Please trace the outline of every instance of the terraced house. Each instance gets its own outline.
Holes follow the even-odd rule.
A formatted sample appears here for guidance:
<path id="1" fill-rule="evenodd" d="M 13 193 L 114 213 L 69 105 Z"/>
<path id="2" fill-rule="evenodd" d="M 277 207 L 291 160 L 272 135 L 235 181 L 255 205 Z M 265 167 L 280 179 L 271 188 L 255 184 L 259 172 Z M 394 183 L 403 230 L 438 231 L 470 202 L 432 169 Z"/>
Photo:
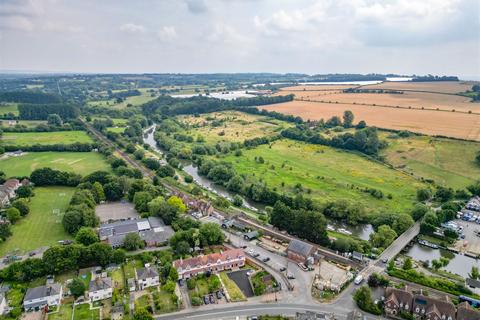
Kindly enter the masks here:
<path id="1" fill-rule="evenodd" d="M 173 264 L 179 275 L 179 279 L 188 279 L 197 275 L 209 272 L 215 273 L 220 271 L 227 270 L 237 269 L 245 265 L 245 255 L 243 249 L 232 249 L 223 252 L 206 255 L 202 255 L 184 260 L 182 259 L 176 260 Z"/>

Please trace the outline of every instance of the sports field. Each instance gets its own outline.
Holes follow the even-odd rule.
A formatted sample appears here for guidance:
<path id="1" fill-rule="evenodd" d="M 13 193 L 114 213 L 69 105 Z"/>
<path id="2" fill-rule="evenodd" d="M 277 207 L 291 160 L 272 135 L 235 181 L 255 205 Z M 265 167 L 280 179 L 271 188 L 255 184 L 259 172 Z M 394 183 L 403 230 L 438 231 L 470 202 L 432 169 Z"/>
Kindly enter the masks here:
<path id="1" fill-rule="evenodd" d="M 74 192 L 74 188 L 64 187 L 39 187 L 34 189 L 35 195 L 31 200 L 30 207 L 30 213 L 12 226 L 12 236 L 7 239 L 4 243 L 0 243 L 0 257 L 17 250 L 24 253 L 31 250 L 44 246 L 48 246 L 56 244 L 58 240 L 71 238 L 64 230 L 61 222 L 63 215 Z"/>
<path id="2" fill-rule="evenodd" d="M 293 125 L 263 116 L 249 114 L 236 111 L 225 111 L 203 114 L 197 117 L 193 116 L 179 116 L 178 119 L 182 122 L 191 125 L 191 129 L 185 132 L 195 138 L 199 135 L 203 137 L 207 143 L 214 143 L 223 141 L 234 142 L 243 142 L 244 140 L 259 137 L 277 135 L 282 130 Z M 214 125 L 216 121 L 219 125 Z"/>
<path id="3" fill-rule="evenodd" d="M 415 199 L 416 189 L 425 186 L 408 175 L 392 169 L 356 154 L 324 146 L 308 144 L 285 139 L 274 142 L 271 148 L 266 144 L 253 149 L 243 151 L 243 156 L 237 157 L 230 155 L 223 159 L 232 163 L 238 173 L 247 175 L 247 180 L 254 178 L 257 180 L 262 179 L 268 186 L 277 188 L 277 190 L 293 194 L 297 183 L 300 183 L 303 189 L 302 193 L 306 195 L 310 188 L 312 197 L 322 201 L 340 199 L 347 199 L 354 203 L 363 205 L 370 212 L 407 212 L 412 206 Z M 377 199 L 362 190 L 366 188 L 372 188 L 383 191 L 384 199 Z M 255 157 L 263 157 L 265 163 L 261 164 L 255 161 Z M 392 199 L 387 198 L 388 194 L 392 194 Z"/>
<path id="4" fill-rule="evenodd" d="M 86 175 L 92 172 L 100 170 L 106 171 L 110 171 L 110 167 L 103 156 L 101 154 L 94 152 L 28 152 L 27 154 L 17 157 L 12 157 L 0 160 L 0 170 L 4 172 L 8 176 L 29 176 L 33 170 L 44 167 L 48 167 L 63 171 L 75 172 L 81 175 Z"/>
<path id="5" fill-rule="evenodd" d="M 463 188 L 474 182 L 480 178 L 480 166 L 476 165 L 474 161 L 476 155 L 480 150 L 480 143 L 424 136 L 413 136 L 405 138 L 388 138 L 397 136 L 393 134 L 383 132 L 379 135 L 388 142 L 388 147 L 381 153 L 389 163 L 400 169 L 419 177 L 433 180 L 438 184 L 458 189 Z"/>
<path id="6" fill-rule="evenodd" d="M 43 145 L 60 144 L 72 144 L 76 142 L 85 143 L 89 143 L 94 142 L 89 135 L 84 131 L 56 131 L 52 132 L 5 132 L 0 140 L 6 145 L 14 145 L 25 146 L 37 144 Z"/>

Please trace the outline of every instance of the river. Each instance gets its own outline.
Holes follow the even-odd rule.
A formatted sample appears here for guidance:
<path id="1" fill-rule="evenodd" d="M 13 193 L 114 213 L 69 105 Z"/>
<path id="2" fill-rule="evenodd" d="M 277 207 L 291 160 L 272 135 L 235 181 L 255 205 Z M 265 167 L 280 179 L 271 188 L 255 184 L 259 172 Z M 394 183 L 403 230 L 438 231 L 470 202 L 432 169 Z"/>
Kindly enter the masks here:
<path id="1" fill-rule="evenodd" d="M 448 265 L 442 269 L 461 276 L 467 278 L 471 270 L 472 266 L 477 266 L 480 270 L 480 260 L 476 259 L 460 254 L 456 254 L 452 252 L 446 250 L 440 249 L 433 249 L 416 243 L 407 251 L 406 255 L 417 261 L 427 261 L 437 260 L 443 256 L 448 257 L 452 257 Z"/>

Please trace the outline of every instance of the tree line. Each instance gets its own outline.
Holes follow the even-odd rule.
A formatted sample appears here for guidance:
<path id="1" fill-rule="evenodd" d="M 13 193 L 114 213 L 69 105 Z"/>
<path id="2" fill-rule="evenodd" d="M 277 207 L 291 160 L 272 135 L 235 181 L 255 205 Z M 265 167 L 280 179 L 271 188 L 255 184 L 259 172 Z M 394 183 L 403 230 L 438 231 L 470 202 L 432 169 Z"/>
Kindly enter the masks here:
<path id="1" fill-rule="evenodd" d="M 24 103 L 29 104 L 57 104 L 62 102 L 62 98 L 56 94 L 46 93 L 38 91 L 22 90 L 24 91 L 16 91 L 0 92 L 0 102 Z"/>
<path id="2" fill-rule="evenodd" d="M 63 152 L 89 152 L 97 148 L 97 143 L 84 143 L 76 142 L 72 144 L 61 144 L 43 145 L 39 144 L 29 145 L 7 145 L 3 146 L 5 151 L 9 152 L 19 150 L 34 152 L 52 151 Z"/>
<path id="3" fill-rule="evenodd" d="M 19 104 L 18 107 L 19 114 L 19 118 L 23 120 L 47 120 L 50 114 L 57 114 L 63 119 L 70 119 L 78 117 L 79 113 L 79 109 L 75 106 L 71 104 L 65 103 L 53 103 L 49 104 Z"/>

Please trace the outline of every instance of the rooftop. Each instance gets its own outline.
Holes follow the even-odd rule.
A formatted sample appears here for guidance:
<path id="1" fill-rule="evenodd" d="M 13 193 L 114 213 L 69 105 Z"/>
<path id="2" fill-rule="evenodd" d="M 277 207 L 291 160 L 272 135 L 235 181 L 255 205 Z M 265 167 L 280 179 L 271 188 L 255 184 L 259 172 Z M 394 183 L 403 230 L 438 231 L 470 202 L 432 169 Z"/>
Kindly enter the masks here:
<path id="1" fill-rule="evenodd" d="M 213 263 L 217 263 L 219 260 L 223 262 L 231 259 L 235 259 L 245 257 L 243 249 L 231 249 L 220 253 L 214 253 L 207 255 L 202 255 L 195 257 L 183 260 L 182 259 L 174 261 L 174 267 L 178 269 L 179 268 L 183 269 L 192 268 L 199 266 L 204 266 Z"/>
<path id="2" fill-rule="evenodd" d="M 145 280 L 143 279 L 145 279 L 157 277 L 159 275 L 157 271 L 153 268 L 152 267 L 148 267 L 146 268 L 140 268 L 136 270 L 138 280 L 139 279 Z"/>
<path id="3" fill-rule="evenodd" d="M 23 301 L 27 301 L 52 296 L 60 293 L 61 289 L 61 285 L 57 283 L 54 283 L 50 285 L 46 285 L 33 288 L 29 288 L 26 293 Z"/>
<path id="4" fill-rule="evenodd" d="M 308 257 L 311 253 L 314 248 L 313 245 L 307 243 L 299 240 L 295 239 L 291 240 L 287 249 L 288 251 L 292 251 L 303 256 Z"/>
<path id="5" fill-rule="evenodd" d="M 94 280 L 91 280 L 89 286 L 89 292 L 93 292 L 101 290 L 108 289 L 112 287 L 112 281 L 110 277 L 100 278 L 102 277 L 98 277 Z"/>

